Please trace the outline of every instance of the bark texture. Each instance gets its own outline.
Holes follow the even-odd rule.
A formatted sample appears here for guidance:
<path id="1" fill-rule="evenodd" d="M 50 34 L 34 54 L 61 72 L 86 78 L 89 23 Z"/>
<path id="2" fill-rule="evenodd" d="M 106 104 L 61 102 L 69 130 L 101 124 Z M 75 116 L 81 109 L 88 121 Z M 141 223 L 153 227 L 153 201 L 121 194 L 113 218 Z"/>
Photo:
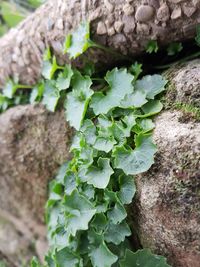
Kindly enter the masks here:
<path id="1" fill-rule="evenodd" d="M 125 55 L 134 56 L 143 51 L 147 43 L 150 39 L 158 40 L 160 45 L 165 45 L 173 41 L 190 39 L 194 37 L 196 25 L 200 22 L 200 0 L 136 0 L 138 1 L 129 0 L 49 0 L 40 8 L 35 13 L 30 16 L 15 29 L 11 30 L 7 35 L 0 39 L 0 86 L 2 86 L 9 77 L 18 77 L 20 81 L 26 84 L 34 84 L 40 76 L 42 60 L 42 55 L 46 47 L 49 45 L 60 58 L 60 63 L 64 63 L 67 59 L 62 53 L 62 46 L 65 36 L 76 28 L 81 21 L 88 19 L 91 23 L 92 33 L 93 39 L 100 43 L 118 51 Z M 101 52 L 91 51 L 88 54 L 89 58 L 95 62 L 110 62 L 114 61 L 110 55 L 102 56 Z"/>

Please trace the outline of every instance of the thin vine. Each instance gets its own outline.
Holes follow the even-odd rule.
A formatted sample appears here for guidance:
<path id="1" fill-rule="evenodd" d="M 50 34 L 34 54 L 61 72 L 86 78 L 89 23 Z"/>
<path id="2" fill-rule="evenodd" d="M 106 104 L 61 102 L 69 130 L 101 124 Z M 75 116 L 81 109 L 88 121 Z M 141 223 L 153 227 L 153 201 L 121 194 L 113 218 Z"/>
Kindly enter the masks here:
<path id="1" fill-rule="evenodd" d="M 105 77 L 94 77 L 94 67 L 89 67 L 86 74 L 69 65 L 61 66 L 57 64 L 55 56 L 52 57 L 50 50 L 47 50 L 44 59 L 44 64 L 42 74 L 44 78 L 38 85 L 33 88 L 27 98 L 31 103 L 42 102 L 48 110 L 53 111 L 63 102 L 67 121 L 76 131 L 70 150 L 73 156 L 71 160 L 65 163 L 60 169 L 56 177 L 50 184 L 50 195 L 46 206 L 47 212 L 46 219 L 48 227 L 48 236 L 50 247 L 49 251 L 45 258 L 46 263 L 42 266 L 35 257 L 31 262 L 31 267 L 118 267 L 156 267 L 168 267 L 165 257 L 154 255 L 147 248 L 133 253 L 128 237 L 132 234 L 126 219 L 127 215 L 126 206 L 131 203 L 136 191 L 133 176 L 147 171 L 154 162 L 154 156 L 157 150 L 152 140 L 152 132 L 155 126 L 151 118 L 162 110 L 162 104 L 157 98 L 165 89 L 167 81 L 160 75 L 148 75 L 141 78 L 141 65 L 136 63 L 127 68 L 116 68 L 106 73 Z M 82 23 L 77 30 L 66 38 L 64 50 L 73 59 L 85 52 L 90 46 L 98 46 L 90 40 L 89 23 Z M 0 106 L 2 110 L 14 104 L 24 86 L 11 81 L 5 88 L 0 98 Z"/>

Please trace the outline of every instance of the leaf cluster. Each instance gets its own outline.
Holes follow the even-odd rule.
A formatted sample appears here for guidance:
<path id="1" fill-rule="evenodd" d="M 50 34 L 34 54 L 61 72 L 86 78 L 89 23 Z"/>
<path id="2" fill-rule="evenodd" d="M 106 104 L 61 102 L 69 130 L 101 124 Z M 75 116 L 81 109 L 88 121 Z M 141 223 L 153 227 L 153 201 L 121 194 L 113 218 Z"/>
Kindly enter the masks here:
<path id="1" fill-rule="evenodd" d="M 129 68 L 116 68 L 107 72 L 105 76 L 94 80 L 93 71 L 81 72 L 69 65 L 59 66 L 49 50 L 45 54 L 42 74 L 44 78 L 39 85 L 33 88 L 30 97 L 30 103 L 41 102 L 52 112 L 60 105 L 64 106 L 67 122 L 77 130 L 71 146 L 72 159 L 64 164 L 60 169 L 56 177 L 50 184 L 50 195 L 47 204 L 47 214 L 46 219 L 48 226 L 48 237 L 50 244 L 50 249 L 46 257 L 46 266 L 53 267 L 105 267 L 152 266 L 169 267 L 163 257 L 153 255 L 147 249 L 133 253 L 127 238 L 132 233 L 126 219 L 127 215 L 126 206 L 131 203 L 136 190 L 133 175 L 145 172 L 154 164 L 154 156 L 157 150 L 152 140 L 152 131 L 155 127 L 151 117 L 160 112 L 163 104 L 155 98 L 165 90 L 166 81 L 161 75 L 148 75 L 138 80 L 141 70 L 141 65 L 136 63 Z M 65 47 L 72 57 L 76 57 L 85 51 L 88 47 L 89 31 L 87 24 L 82 24 L 75 33 L 66 39 Z M 2 97 L 10 99 L 14 96 L 19 86 L 12 85 L 4 89 Z M 32 259 L 32 267 L 42 267 L 36 259 Z"/>
<path id="2" fill-rule="evenodd" d="M 59 102 L 63 103 L 67 121 L 76 131 L 70 150 L 73 156 L 71 160 L 62 166 L 56 178 L 50 185 L 50 195 L 47 205 L 48 236 L 51 248 L 46 258 L 47 266 L 75 266 L 100 267 L 119 266 L 124 267 L 130 265 L 130 260 L 140 260 L 142 254 L 147 256 L 161 264 L 160 266 L 168 266 L 161 257 L 154 256 L 145 250 L 137 254 L 131 252 L 127 237 L 132 234 L 126 220 L 127 214 L 125 206 L 131 203 L 136 190 L 133 175 L 147 171 L 153 163 L 156 147 L 152 140 L 152 131 L 154 127 L 151 117 L 161 111 L 163 105 L 156 98 L 165 88 L 166 80 L 159 75 L 148 75 L 138 80 L 141 69 L 140 64 L 135 64 L 129 68 L 116 68 L 107 72 L 104 78 L 95 79 L 91 76 L 72 68 L 69 64 L 63 67 L 58 66 L 55 57 L 51 57 L 48 50 L 43 70 L 44 81 L 41 85 L 33 90 L 31 96 L 31 101 L 42 101 L 50 111 L 54 111 Z M 69 51 L 75 55 L 85 51 L 72 42 Z M 83 36 L 79 38 L 88 38 Z"/>

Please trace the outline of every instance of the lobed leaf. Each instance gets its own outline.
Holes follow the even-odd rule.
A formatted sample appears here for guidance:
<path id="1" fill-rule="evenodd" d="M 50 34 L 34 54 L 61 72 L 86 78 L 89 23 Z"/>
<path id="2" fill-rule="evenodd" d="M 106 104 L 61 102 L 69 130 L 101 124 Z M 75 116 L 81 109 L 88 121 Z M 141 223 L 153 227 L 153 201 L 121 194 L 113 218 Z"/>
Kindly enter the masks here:
<path id="1" fill-rule="evenodd" d="M 148 135 L 139 134 L 136 138 L 136 147 L 133 151 L 130 147 L 128 148 L 124 147 L 126 146 L 116 147 L 113 153 L 113 157 L 115 158 L 114 162 L 116 168 L 120 168 L 128 175 L 135 175 L 141 173 L 142 173 L 148 170 L 154 162 L 154 154 L 155 154 L 157 150 L 155 145 L 154 145 L 152 141 L 152 136 Z"/>
<path id="2" fill-rule="evenodd" d="M 170 267 L 170 265 L 168 265 L 165 258 L 164 257 L 152 254 L 149 249 L 142 249 L 144 250 L 139 250 L 136 252 L 135 253 L 129 250 L 126 250 L 125 259 L 124 259 L 120 261 L 120 267 Z"/>
<path id="3" fill-rule="evenodd" d="M 44 90 L 42 102 L 46 107 L 49 110 L 53 112 L 55 111 L 58 101 L 60 97 L 60 94 L 58 90 L 55 86 L 53 82 L 51 81 L 46 81 L 44 86 Z"/>
<path id="4" fill-rule="evenodd" d="M 124 99 L 125 95 L 130 94 L 133 92 L 133 87 L 132 83 L 134 78 L 134 76 L 128 73 L 126 69 L 118 69 L 116 68 L 111 71 L 107 72 L 105 79 L 108 83 L 109 85 L 109 89 L 106 95 L 102 93 L 95 93 L 92 98 L 90 106 L 93 108 L 95 114 L 97 115 L 102 114 L 106 114 L 107 112 L 113 108 L 120 106 L 120 102 Z"/>
<path id="5" fill-rule="evenodd" d="M 156 95 L 157 95 L 163 91 L 165 90 L 165 86 L 167 83 L 167 81 L 160 75 L 156 74 L 154 75 L 149 75 L 145 76 L 140 80 L 137 81 L 135 86 L 136 90 L 141 90 L 145 92 L 148 99 L 154 99 Z"/>
<path id="6" fill-rule="evenodd" d="M 96 212 L 96 211 L 92 203 L 88 200 L 75 189 L 71 194 L 72 195 L 66 195 L 64 201 L 63 206 L 65 214 L 66 223 L 67 231 L 73 236 L 75 236 L 77 231 L 80 230 L 87 230 L 88 228 L 88 224 Z"/>
<path id="7" fill-rule="evenodd" d="M 90 46 L 90 31 L 89 24 L 88 22 L 84 22 L 79 25 L 79 26 L 74 32 L 66 37 L 64 47 L 64 53 L 68 53 L 71 60 L 76 58 L 87 50 Z"/>
<path id="8" fill-rule="evenodd" d="M 66 116 L 66 117 L 70 124 L 72 126 L 77 130 L 79 130 L 81 126 L 86 113 L 90 98 L 92 96 L 93 92 L 90 88 L 90 87 L 92 83 L 91 79 L 87 76 L 83 76 L 78 72 L 76 72 L 73 79 L 72 84 L 72 88 L 73 88 L 72 92 L 69 93 L 65 102 Z"/>
<path id="9" fill-rule="evenodd" d="M 87 173 L 86 171 L 87 181 L 88 184 L 92 184 L 95 188 L 103 189 L 106 188 L 110 180 L 111 175 L 114 173 L 114 172 L 110 165 L 110 159 L 106 158 L 99 158 L 97 162 L 98 166 L 99 167 L 93 166 L 89 167 Z"/>
<path id="10" fill-rule="evenodd" d="M 92 250 L 92 252 L 90 254 L 91 260 L 93 267 L 108 267 L 112 266 L 112 264 L 116 262 L 118 258 L 118 257 L 111 252 L 103 242 L 98 248 Z"/>

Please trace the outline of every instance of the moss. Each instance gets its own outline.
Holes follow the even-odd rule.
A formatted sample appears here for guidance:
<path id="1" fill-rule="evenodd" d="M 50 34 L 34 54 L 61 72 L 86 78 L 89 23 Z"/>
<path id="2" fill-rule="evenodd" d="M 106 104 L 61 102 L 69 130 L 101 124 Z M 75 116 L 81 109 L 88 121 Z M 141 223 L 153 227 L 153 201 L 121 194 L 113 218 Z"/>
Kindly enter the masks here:
<path id="1" fill-rule="evenodd" d="M 200 121 L 200 109 L 196 107 L 191 104 L 189 104 L 177 102 L 178 103 L 174 103 L 175 110 L 176 109 L 181 110 L 184 114 L 185 116 L 186 114 L 186 117 L 193 119 L 197 121 Z"/>

